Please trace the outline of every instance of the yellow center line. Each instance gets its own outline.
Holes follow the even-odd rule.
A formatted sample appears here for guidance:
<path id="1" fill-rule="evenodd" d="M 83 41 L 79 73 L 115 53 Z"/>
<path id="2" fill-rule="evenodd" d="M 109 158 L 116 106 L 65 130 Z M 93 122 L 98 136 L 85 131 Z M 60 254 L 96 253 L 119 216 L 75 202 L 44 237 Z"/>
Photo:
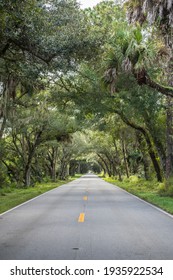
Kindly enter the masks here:
<path id="1" fill-rule="evenodd" d="M 80 213 L 78 220 L 79 224 L 80 223 L 84 222 L 85 218 L 85 213 Z"/>
<path id="2" fill-rule="evenodd" d="M 83 200 L 87 201 L 88 200 L 88 196 L 84 196 L 83 199 Z"/>

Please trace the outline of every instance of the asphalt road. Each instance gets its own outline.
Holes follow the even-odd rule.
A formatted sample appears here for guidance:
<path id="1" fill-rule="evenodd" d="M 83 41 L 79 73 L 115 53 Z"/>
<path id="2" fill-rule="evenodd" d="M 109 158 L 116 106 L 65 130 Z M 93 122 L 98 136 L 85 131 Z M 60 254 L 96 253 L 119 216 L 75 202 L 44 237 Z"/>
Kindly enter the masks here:
<path id="1" fill-rule="evenodd" d="M 89 260 L 104 259 L 108 260 L 115 259 L 121 260 L 125 259 L 129 260 L 133 259 L 156 260 L 162 259 L 164 260 L 173 259 L 173 218 L 131 195 L 93 175 L 86 175 L 78 179 L 51 191 L 11 211 L 0 216 L 0 260 L 12 259 L 14 260 L 31 259 L 35 260 L 39 259 L 56 260 Z"/>

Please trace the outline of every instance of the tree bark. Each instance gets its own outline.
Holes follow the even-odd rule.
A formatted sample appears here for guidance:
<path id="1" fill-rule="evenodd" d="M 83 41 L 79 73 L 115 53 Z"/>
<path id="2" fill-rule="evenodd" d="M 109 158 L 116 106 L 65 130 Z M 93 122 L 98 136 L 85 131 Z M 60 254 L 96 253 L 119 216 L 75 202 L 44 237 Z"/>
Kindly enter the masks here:
<path id="1" fill-rule="evenodd" d="M 165 173 L 166 167 L 166 153 L 165 148 L 162 142 L 161 141 L 161 140 L 158 136 L 158 132 L 156 131 L 151 119 L 151 118 L 148 113 L 149 112 L 145 112 L 144 119 L 145 117 L 145 122 L 147 127 L 150 132 L 150 134 L 152 138 L 152 139 L 157 151 L 160 158 L 162 167 Z M 167 97 L 168 99 L 171 97 Z"/>
<path id="2" fill-rule="evenodd" d="M 103 157 L 104 156 L 102 156 L 99 154 L 97 154 L 100 159 L 104 164 L 106 169 L 106 173 L 107 172 L 109 177 L 111 177 L 111 172 L 108 165 L 106 161 Z"/>
<path id="3" fill-rule="evenodd" d="M 4 83 L 4 87 L 2 92 L 2 96 L 0 99 L 1 102 L 0 107 L 0 124 L 1 122 L 0 129 L 0 139 L 2 139 L 6 125 L 6 121 L 7 121 L 10 109 L 10 100 L 15 100 L 16 91 L 17 81 L 12 77 L 8 77 L 8 79 Z"/>
<path id="4" fill-rule="evenodd" d="M 144 143 L 143 134 L 142 136 L 141 132 L 136 131 L 138 132 L 136 134 L 139 145 L 139 148 L 141 152 L 143 157 L 142 160 L 144 168 L 145 179 L 148 180 L 150 180 L 150 164 L 147 152 L 146 151 L 146 144 Z"/>
<path id="5" fill-rule="evenodd" d="M 9 93 L 7 87 L 7 83 L 4 87 L 2 94 L 1 100 L 0 115 L 0 139 L 2 139 L 4 131 L 6 124 L 7 116 L 8 108 L 7 108 L 9 101 Z"/>
<path id="6" fill-rule="evenodd" d="M 157 90 L 159 92 L 167 96 L 173 97 L 173 88 L 172 86 L 168 87 L 170 86 L 164 86 L 157 83 L 150 79 L 150 78 L 147 74 L 146 76 L 146 84 L 150 87 Z"/>
<path id="7" fill-rule="evenodd" d="M 26 187 L 30 186 L 31 182 L 31 167 L 33 158 L 37 147 L 38 147 L 40 143 L 40 139 L 43 132 L 43 130 L 39 130 L 41 131 L 38 131 L 35 137 L 35 139 L 34 143 L 31 143 L 30 139 L 28 137 L 26 140 L 28 143 L 28 156 L 27 160 L 25 164 L 24 175 L 24 182 Z"/>
<path id="8" fill-rule="evenodd" d="M 173 125 L 173 115 L 172 102 L 172 98 L 168 97 L 167 100 L 166 120 L 166 179 L 169 179 L 173 174 Z"/>
<path id="9" fill-rule="evenodd" d="M 53 182 L 57 181 L 56 180 L 56 171 L 57 159 L 57 155 L 58 149 L 54 147 L 52 147 L 50 153 L 48 153 L 48 159 L 50 163 L 50 175 Z"/>
<path id="10" fill-rule="evenodd" d="M 141 132 L 145 138 L 147 144 L 148 150 L 148 152 L 150 156 L 156 175 L 158 181 L 161 182 L 163 181 L 163 172 L 157 159 L 157 156 L 152 143 L 149 135 L 147 130 L 145 128 L 138 125 L 132 122 L 125 117 L 122 112 L 120 112 L 116 110 L 115 113 L 117 113 L 126 124 L 131 127 Z"/>
<path id="11" fill-rule="evenodd" d="M 106 175 L 106 169 L 104 164 L 99 158 L 97 161 L 99 165 L 100 166 L 102 171 L 103 171 L 104 175 L 103 173 L 104 178 Z"/>
<path id="12" fill-rule="evenodd" d="M 25 168 L 24 177 L 24 182 L 26 187 L 29 187 L 31 184 L 31 164 L 27 164 Z"/>
<path id="13" fill-rule="evenodd" d="M 124 162 L 125 169 L 127 178 L 129 178 L 129 173 L 130 175 L 129 168 L 127 159 L 126 148 L 125 142 L 123 136 L 123 134 L 121 138 L 122 149 Z"/>

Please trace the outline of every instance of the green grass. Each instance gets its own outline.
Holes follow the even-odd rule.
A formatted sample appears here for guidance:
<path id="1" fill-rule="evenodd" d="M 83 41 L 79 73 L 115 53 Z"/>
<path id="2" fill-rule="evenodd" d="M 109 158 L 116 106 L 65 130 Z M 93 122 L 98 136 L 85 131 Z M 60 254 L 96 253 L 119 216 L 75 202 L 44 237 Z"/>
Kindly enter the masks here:
<path id="1" fill-rule="evenodd" d="M 106 181 L 112 184 L 116 185 L 129 192 L 141 198 L 146 201 L 151 203 L 171 214 L 173 214 L 173 197 L 168 196 L 164 195 L 165 196 L 161 195 L 164 183 L 159 183 L 155 181 L 147 181 L 143 179 L 140 179 L 135 176 L 131 176 L 129 179 L 125 179 L 121 182 L 115 179 L 111 178 L 102 178 Z"/>
<path id="2" fill-rule="evenodd" d="M 33 198 L 46 192 L 58 187 L 71 181 L 79 177 L 79 176 L 75 177 L 72 177 L 65 181 L 60 181 L 53 183 L 54 182 L 44 183 L 38 184 L 33 187 L 23 188 L 8 187 L 0 189 L 0 213 L 2 213 L 16 206 Z"/>

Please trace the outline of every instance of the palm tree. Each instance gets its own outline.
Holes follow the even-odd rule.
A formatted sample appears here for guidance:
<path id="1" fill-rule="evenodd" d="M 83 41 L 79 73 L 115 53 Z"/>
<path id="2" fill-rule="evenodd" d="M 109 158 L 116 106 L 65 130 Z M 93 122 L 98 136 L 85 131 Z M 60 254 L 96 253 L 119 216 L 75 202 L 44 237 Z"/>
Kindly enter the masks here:
<path id="1" fill-rule="evenodd" d="M 162 41 L 158 39 L 154 41 L 151 37 L 149 33 L 145 33 L 141 27 L 142 26 L 137 25 L 137 26 L 128 28 L 127 26 L 123 29 L 116 31 L 114 37 L 114 41 L 112 45 L 107 47 L 105 51 L 105 55 L 103 57 L 103 68 L 107 70 L 104 71 L 104 79 L 105 83 L 109 85 L 111 94 L 116 93 L 116 85 L 118 77 L 121 73 L 132 74 L 135 78 L 138 84 L 140 85 L 144 84 L 150 87 L 155 89 L 165 95 L 173 97 L 173 88 L 168 87 L 165 85 L 160 85 L 157 80 L 154 79 L 154 71 L 153 64 L 154 66 L 158 65 L 158 60 L 164 57 L 164 61 L 168 58 L 169 52 L 164 46 Z M 151 73 L 153 70 L 153 77 L 151 77 Z"/>
<path id="2" fill-rule="evenodd" d="M 118 101 L 119 99 L 118 91 L 120 91 L 120 96 L 124 89 L 129 91 L 129 86 L 136 86 L 130 82 L 132 76 L 134 77 L 139 85 L 146 84 L 153 88 L 162 90 L 162 93 L 167 94 L 164 87 L 161 86 L 155 82 L 150 78 L 151 72 L 155 70 L 153 66 L 155 66 L 153 62 L 157 63 L 158 57 L 160 54 L 160 49 L 164 46 L 160 45 L 160 41 L 156 42 L 149 37 L 149 34 L 145 34 L 142 29 L 138 24 L 137 26 L 131 27 L 125 26 L 123 29 L 118 26 L 114 33 L 114 38 L 111 39 L 112 41 L 110 45 L 108 44 L 106 48 L 104 53 L 103 58 L 104 82 L 108 86 L 111 96 L 114 96 Z M 116 112 L 126 124 L 132 127 L 136 130 L 143 134 L 145 138 L 152 162 L 157 175 L 158 180 L 162 181 L 162 169 L 157 159 L 156 151 L 157 147 L 153 146 L 151 139 L 150 140 L 151 136 L 147 129 L 143 125 L 139 125 L 128 119 L 121 109 L 121 101 L 118 106 L 120 106 L 113 112 Z M 124 75 L 126 79 L 122 78 Z M 148 73 L 150 70 L 150 76 Z M 123 83 L 119 81 L 123 80 Z"/>
<path id="3" fill-rule="evenodd" d="M 142 25 L 147 20 L 149 24 L 156 25 L 158 27 L 157 32 L 163 37 L 166 47 L 169 51 L 169 60 L 167 66 L 166 72 L 167 78 L 167 82 L 169 87 L 173 87 L 173 70 L 172 72 L 173 66 L 173 0 L 130 0 L 125 3 L 128 10 L 128 14 L 130 22 L 134 22 L 138 21 Z M 167 119 L 167 133 L 166 137 L 167 141 L 167 148 L 166 171 L 166 178 L 169 179 L 173 174 L 173 115 L 172 100 L 171 95 L 167 98 L 167 113 L 166 111 Z"/>
<path id="4" fill-rule="evenodd" d="M 172 45 L 171 33 L 173 26 L 173 0 L 128 0 L 125 5 L 127 6 L 128 10 L 128 15 L 131 23 L 132 22 L 139 22 L 142 24 L 147 20 L 149 24 L 157 24 L 160 28 L 161 32 L 165 35 L 171 44 Z"/>

